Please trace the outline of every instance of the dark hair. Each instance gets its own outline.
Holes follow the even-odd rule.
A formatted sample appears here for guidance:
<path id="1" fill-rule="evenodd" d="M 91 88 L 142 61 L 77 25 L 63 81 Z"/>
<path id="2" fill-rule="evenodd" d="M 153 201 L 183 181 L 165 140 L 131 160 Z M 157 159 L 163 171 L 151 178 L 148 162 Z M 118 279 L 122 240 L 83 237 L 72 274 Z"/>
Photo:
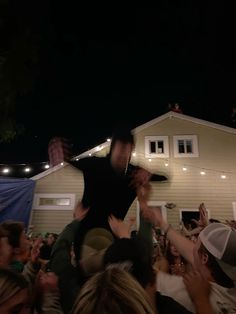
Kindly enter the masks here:
<path id="1" fill-rule="evenodd" d="M 227 276 L 217 262 L 215 257 L 206 249 L 202 243 L 201 243 L 200 247 L 198 251 L 200 255 L 205 254 L 209 255 L 208 256 L 208 260 L 206 264 L 211 273 L 212 277 L 214 278 L 215 282 L 221 286 L 228 288 L 232 288 L 234 287 L 234 283 L 232 279 Z"/>
<path id="2" fill-rule="evenodd" d="M 14 248 L 18 248 L 20 243 L 20 238 L 21 234 L 24 230 L 24 224 L 21 222 L 17 221 L 13 221 L 9 220 L 10 221 L 3 222 L 0 226 L 6 233 L 7 238 L 8 236 L 8 241 L 10 245 Z"/>
<path id="3" fill-rule="evenodd" d="M 132 263 L 131 273 L 136 279 L 144 288 L 150 283 L 154 283 L 155 279 L 155 274 L 152 265 L 152 256 L 149 247 L 145 241 L 137 236 L 135 238 L 131 239 L 126 238 L 118 239 L 106 250 L 104 257 L 104 265 L 106 266 L 110 264 L 119 263 L 129 261 Z"/>
<path id="4" fill-rule="evenodd" d="M 110 149 L 110 154 L 116 142 L 119 141 L 123 143 L 128 144 L 134 145 L 134 137 L 130 129 L 126 128 L 128 127 L 121 126 L 120 128 L 117 128 L 117 130 L 115 130 L 112 136 L 112 139 Z"/>

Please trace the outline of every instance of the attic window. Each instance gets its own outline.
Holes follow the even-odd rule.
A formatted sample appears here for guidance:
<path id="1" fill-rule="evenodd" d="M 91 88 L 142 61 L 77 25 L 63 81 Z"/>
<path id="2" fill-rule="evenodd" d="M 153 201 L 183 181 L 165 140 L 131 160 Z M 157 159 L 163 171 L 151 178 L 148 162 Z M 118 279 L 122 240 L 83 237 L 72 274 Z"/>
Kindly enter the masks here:
<path id="1" fill-rule="evenodd" d="M 64 210 L 68 209 L 70 210 L 74 209 L 75 203 L 75 194 L 58 194 L 40 193 L 36 193 L 34 199 L 33 209 L 46 209 L 51 210 L 49 209 L 56 210 Z"/>
<path id="2" fill-rule="evenodd" d="M 197 157 L 199 156 L 198 147 L 197 136 L 195 135 L 182 135 L 178 136 L 174 136 L 173 138 L 174 144 L 174 157 L 180 158 L 183 157 Z"/>
<path id="3" fill-rule="evenodd" d="M 146 136 L 145 139 L 145 157 L 148 158 L 165 158 L 169 157 L 169 149 L 168 136 Z"/>

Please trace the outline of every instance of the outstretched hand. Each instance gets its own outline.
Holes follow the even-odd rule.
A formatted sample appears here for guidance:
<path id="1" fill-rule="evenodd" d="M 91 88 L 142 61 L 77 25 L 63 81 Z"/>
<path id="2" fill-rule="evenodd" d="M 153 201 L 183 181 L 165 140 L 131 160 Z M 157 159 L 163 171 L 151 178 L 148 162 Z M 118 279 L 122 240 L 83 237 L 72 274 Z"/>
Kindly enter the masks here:
<path id="1" fill-rule="evenodd" d="M 140 168 L 138 167 L 132 174 L 132 180 L 130 184 L 133 187 L 137 189 L 138 188 L 148 183 L 150 179 L 152 174 L 148 171 L 146 169 Z"/>
<path id="2" fill-rule="evenodd" d="M 108 219 L 109 224 L 111 229 L 115 236 L 116 236 L 119 238 L 130 238 L 130 231 L 131 227 L 130 224 L 127 224 L 123 221 L 117 218 L 113 215 L 110 215 Z"/>

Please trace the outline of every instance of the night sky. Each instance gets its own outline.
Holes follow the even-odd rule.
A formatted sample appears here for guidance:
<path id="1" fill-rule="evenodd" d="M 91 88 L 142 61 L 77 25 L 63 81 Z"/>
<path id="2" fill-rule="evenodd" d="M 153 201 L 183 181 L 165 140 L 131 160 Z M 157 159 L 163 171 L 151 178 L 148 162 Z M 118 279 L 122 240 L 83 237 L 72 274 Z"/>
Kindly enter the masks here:
<path id="1" fill-rule="evenodd" d="M 73 153 L 80 153 L 102 142 L 111 135 L 115 125 L 121 122 L 126 122 L 133 128 L 166 112 L 168 103 L 179 103 L 185 114 L 215 122 L 230 125 L 231 108 L 236 104 L 235 89 L 235 51 L 233 47 L 235 35 L 233 18 L 221 7 L 216 4 L 212 7 L 190 1 L 159 1 L 156 8 L 116 6 L 110 7 L 93 6 L 89 8 L 79 7 L 74 3 L 55 1 L 34 1 L 13 1 L 8 10 L 7 27 L 5 27 L 5 41 L 8 47 L 27 30 L 31 34 L 30 40 L 37 49 L 37 60 L 34 66 L 29 65 L 32 76 L 32 89 L 16 98 L 16 117 L 18 122 L 23 124 L 25 131 L 10 144 L 0 144 L 1 163 L 36 162 L 48 160 L 47 145 L 51 136 L 64 136 L 74 144 Z"/>

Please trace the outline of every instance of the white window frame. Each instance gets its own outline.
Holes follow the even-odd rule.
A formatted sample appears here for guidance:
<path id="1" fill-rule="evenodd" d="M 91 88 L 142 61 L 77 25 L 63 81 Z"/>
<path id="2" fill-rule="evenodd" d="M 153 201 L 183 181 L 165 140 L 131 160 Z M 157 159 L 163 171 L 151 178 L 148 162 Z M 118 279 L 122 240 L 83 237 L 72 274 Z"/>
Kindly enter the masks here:
<path id="1" fill-rule="evenodd" d="M 169 143 L 168 136 L 145 136 L 145 157 L 148 158 L 168 158 L 169 156 Z M 155 142 L 157 141 L 163 141 L 164 149 L 164 153 L 157 153 L 159 152 L 154 153 L 150 153 L 149 147 L 150 149 L 150 142 Z"/>
<path id="2" fill-rule="evenodd" d="M 179 209 L 179 222 L 183 221 L 182 220 L 182 213 L 185 212 L 189 211 L 192 212 L 199 212 L 199 209 L 198 208 L 194 209 L 190 208 L 192 209 L 186 208 L 181 208 L 183 209 Z M 208 219 L 212 218 L 210 216 L 210 211 L 211 210 L 207 209 L 206 210 L 208 214 Z"/>
<path id="3" fill-rule="evenodd" d="M 233 208 L 233 215 L 235 221 L 236 219 L 236 202 L 232 202 Z"/>
<path id="4" fill-rule="evenodd" d="M 190 158 L 195 157 L 199 157 L 198 142 L 197 136 L 195 135 L 176 135 L 178 136 L 173 136 L 174 153 L 174 157 L 177 158 L 181 158 L 186 157 Z M 192 141 L 192 145 L 193 153 L 179 153 L 178 146 L 178 140 L 190 140 Z"/>
<path id="5" fill-rule="evenodd" d="M 33 209 L 40 210 L 73 210 L 75 207 L 75 194 L 67 193 L 60 194 L 56 193 L 35 193 L 34 198 L 33 205 Z M 40 198 L 69 198 L 70 200 L 70 204 L 68 205 L 40 205 Z"/>
<path id="6" fill-rule="evenodd" d="M 160 201 L 149 201 L 147 202 L 149 206 L 157 207 L 161 207 L 161 212 L 163 217 L 166 222 L 167 220 L 167 210 L 165 206 L 166 204 L 166 202 Z M 137 201 L 136 216 L 136 222 L 137 230 L 139 230 L 140 222 L 140 206 L 139 201 Z"/>

